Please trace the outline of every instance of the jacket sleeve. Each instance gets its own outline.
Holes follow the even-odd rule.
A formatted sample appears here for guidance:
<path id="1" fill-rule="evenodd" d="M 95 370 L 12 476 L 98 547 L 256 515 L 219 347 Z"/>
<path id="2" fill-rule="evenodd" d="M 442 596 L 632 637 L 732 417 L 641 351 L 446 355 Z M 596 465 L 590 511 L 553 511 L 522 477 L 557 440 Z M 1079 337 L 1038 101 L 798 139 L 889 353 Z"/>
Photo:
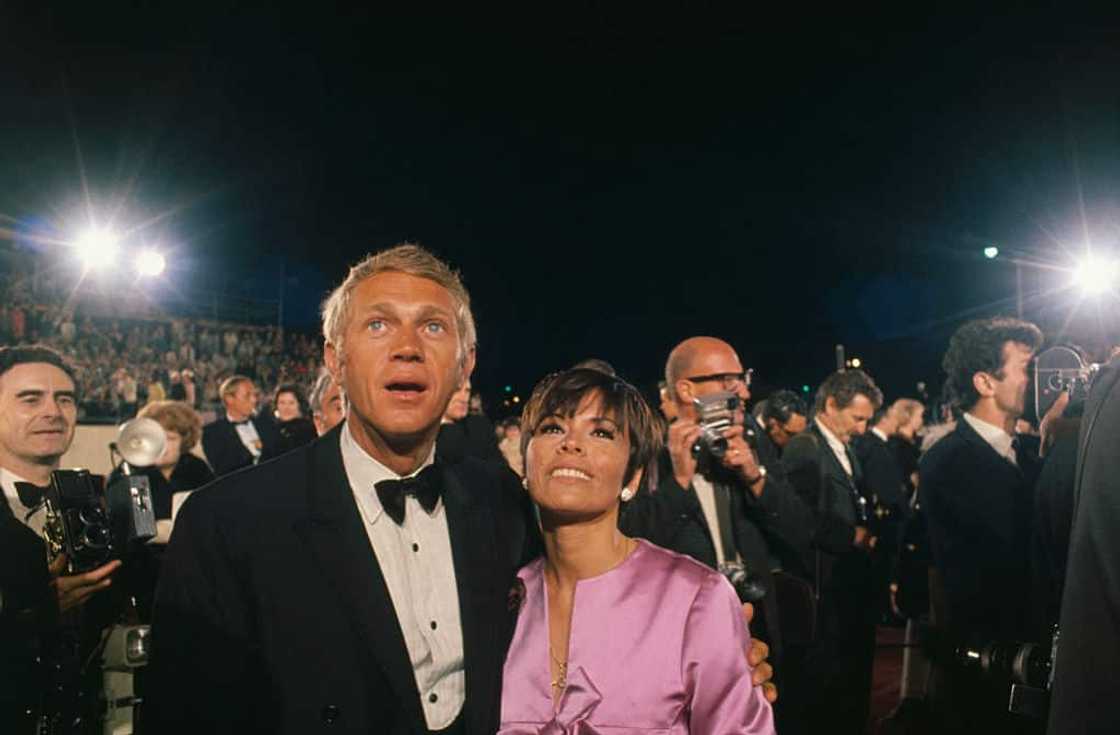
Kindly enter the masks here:
<path id="1" fill-rule="evenodd" d="M 819 440 L 807 431 L 792 439 L 786 447 L 783 457 L 783 466 L 789 481 L 812 517 L 812 543 L 823 551 L 836 554 L 851 551 L 855 533 L 854 525 L 830 511 L 831 504 L 825 494 L 832 491 L 831 484 L 822 472 Z"/>
<path id="2" fill-rule="evenodd" d="M 619 517 L 619 528 L 627 535 L 644 538 L 657 545 L 670 548 L 682 525 L 698 505 L 698 500 L 691 488 L 682 488 L 676 481 L 671 472 L 660 472 L 657 488 L 652 492 L 644 485 L 632 500 L 625 503 Z"/>
<path id="3" fill-rule="evenodd" d="M 243 592 L 245 588 L 229 539 L 212 509 L 196 494 L 183 505 L 163 563 L 153 611 L 152 651 L 146 672 L 147 696 L 145 719 L 149 731 L 165 733 L 230 733 L 258 731 L 263 724 L 256 717 L 269 708 L 266 682 L 261 681 L 250 628 L 251 611 Z"/>
<path id="4" fill-rule="evenodd" d="M 752 685 L 751 674 L 743 653 L 750 639 L 742 622 L 739 600 L 729 584 L 719 576 L 707 575 L 693 602 L 686 619 L 682 650 L 682 676 L 689 699 L 689 732 L 698 735 L 748 735 L 774 733 L 773 713 L 760 688 Z"/>

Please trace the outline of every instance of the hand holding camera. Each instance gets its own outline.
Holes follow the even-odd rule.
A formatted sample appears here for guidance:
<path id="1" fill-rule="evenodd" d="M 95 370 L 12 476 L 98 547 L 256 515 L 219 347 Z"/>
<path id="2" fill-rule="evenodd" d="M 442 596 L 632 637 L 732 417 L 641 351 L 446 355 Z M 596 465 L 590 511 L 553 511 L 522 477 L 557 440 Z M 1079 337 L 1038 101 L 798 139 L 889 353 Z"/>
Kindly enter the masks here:
<path id="1" fill-rule="evenodd" d="M 52 584 L 57 594 L 60 612 L 64 612 L 82 605 L 95 593 L 110 586 L 112 582 L 112 576 L 121 566 L 121 560 L 111 561 L 85 573 L 64 575 L 68 562 L 66 555 L 61 553 L 50 566 L 50 571 L 53 578 Z"/>

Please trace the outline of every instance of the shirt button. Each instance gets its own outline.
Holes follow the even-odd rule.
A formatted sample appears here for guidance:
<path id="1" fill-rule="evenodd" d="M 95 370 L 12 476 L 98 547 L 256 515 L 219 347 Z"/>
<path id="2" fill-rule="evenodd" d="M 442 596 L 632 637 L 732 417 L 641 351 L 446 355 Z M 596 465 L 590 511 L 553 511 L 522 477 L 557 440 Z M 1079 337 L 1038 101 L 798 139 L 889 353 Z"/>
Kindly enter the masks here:
<path id="1" fill-rule="evenodd" d="M 438 695 L 434 692 L 429 695 L 429 702 L 435 704 L 438 700 Z"/>
<path id="2" fill-rule="evenodd" d="M 419 551 L 419 546 L 416 542 L 412 544 L 412 549 L 415 553 Z"/>
<path id="3" fill-rule="evenodd" d="M 322 709 L 321 716 L 323 722 L 328 725 L 334 724 L 340 713 L 340 711 L 338 707 L 334 705 L 327 705 Z"/>
<path id="4" fill-rule="evenodd" d="M 430 626 L 432 630 L 436 630 L 437 628 L 437 622 L 433 620 L 433 621 L 430 622 Z"/>

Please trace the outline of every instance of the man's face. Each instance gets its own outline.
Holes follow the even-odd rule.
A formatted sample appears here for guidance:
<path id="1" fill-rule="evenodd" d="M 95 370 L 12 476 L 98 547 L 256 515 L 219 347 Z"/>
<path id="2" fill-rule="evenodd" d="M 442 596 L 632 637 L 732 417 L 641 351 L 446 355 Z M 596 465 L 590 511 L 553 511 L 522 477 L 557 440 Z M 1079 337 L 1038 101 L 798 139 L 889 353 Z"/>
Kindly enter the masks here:
<path id="1" fill-rule="evenodd" d="M 680 416 L 689 420 L 696 420 L 696 411 L 692 403 L 693 399 L 723 391 L 732 392 L 740 398 L 740 407 L 735 413 L 734 423 L 739 426 L 743 423 L 745 415 L 745 406 L 751 395 L 748 386 L 742 378 L 744 370 L 737 354 L 728 344 L 718 344 L 705 349 L 695 357 L 685 378 L 677 381 L 678 407 Z"/>
<path id="2" fill-rule="evenodd" d="M 357 431 L 372 431 L 388 441 L 417 441 L 437 428 L 453 393 L 461 387 L 473 367 L 473 354 L 461 361 L 454 299 L 445 288 L 431 280 L 397 272 L 383 272 L 368 278 L 357 285 L 352 292 L 348 322 L 344 327 L 343 348 L 341 354 L 329 342 L 325 348 L 326 363 L 347 396 L 350 416 L 362 425 Z"/>
<path id="3" fill-rule="evenodd" d="M 857 394 L 848 406 L 839 409 L 834 398 L 830 396 L 826 402 L 825 413 L 828 426 L 833 433 L 842 443 L 847 444 L 853 436 L 863 434 L 866 430 L 867 424 L 874 412 L 874 407 L 870 399 L 862 394 Z"/>
<path id="4" fill-rule="evenodd" d="M 47 363 L 23 363 L 15 366 L 0 377 L 0 451 L 6 457 L 31 464 L 54 464 L 69 447 L 72 440 L 76 421 L 76 393 L 74 383 L 62 369 Z"/>
<path id="5" fill-rule="evenodd" d="M 453 394 L 444 417 L 447 420 L 452 422 L 461 420 L 467 416 L 470 408 L 470 402 L 471 384 L 468 379 L 462 387 Z"/>
<path id="6" fill-rule="evenodd" d="M 997 408 L 1006 416 L 1016 418 L 1022 415 L 1025 409 L 1025 397 L 1028 384 L 1028 369 L 1033 353 L 1029 346 L 1020 343 L 1006 342 L 1002 348 L 1003 362 L 1001 367 L 1002 379 L 995 376 L 988 376 Z"/>
<path id="7" fill-rule="evenodd" d="M 924 424 L 924 407 L 920 407 L 914 412 L 907 424 L 899 427 L 899 433 L 906 439 L 912 443 L 921 432 Z"/>
<path id="8" fill-rule="evenodd" d="M 313 419 L 318 435 L 324 434 L 339 424 L 346 417 L 338 383 L 333 381 L 322 397 L 320 410 L 314 413 Z"/>
<path id="9" fill-rule="evenodd" d="M 257 389 L 251 381 L 243 381 L 237 385 L 234 391 L 224 399 L 228 414 L 236 420 L 243 420 L 251 416 L 257 407 Z"/>
<path id="10" fill-rule="evenodd" d="M 791 413 L 788 421 L 783 424 L 772 418 L 767 419 L 767 433 L 778 448 L 784 448 L 793 437 L 805 430 L 807 426 L 807 420 L 805 416 L 795 413 Z"/>

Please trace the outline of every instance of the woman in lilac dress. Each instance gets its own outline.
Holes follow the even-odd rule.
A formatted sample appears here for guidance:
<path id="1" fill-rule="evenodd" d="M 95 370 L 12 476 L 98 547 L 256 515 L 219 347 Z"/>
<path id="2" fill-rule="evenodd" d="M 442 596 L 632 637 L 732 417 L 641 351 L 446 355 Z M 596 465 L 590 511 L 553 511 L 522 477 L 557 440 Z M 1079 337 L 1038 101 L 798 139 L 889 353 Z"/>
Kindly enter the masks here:
<path id="1" fill-rule="evenodd" d="M 616 529 L 620 502 L 632 496 L 643 468 L 656 456 L 660 441 L 659 422 L 634 387 L 596 370 L 574 369 L 545 378 L 535 389 L 522 417 L 526 486 L 539 510 L 547 555 L 521 569 L 517 626 L 504 668 L 500 735 L 598 735 L 655 732 L 670 735 L 773 733 L 773 714 L 760 689 L 753 687 L 744 654 L 748 636 L 736 594 L 720 574 L 694 560 L 622 534 Z"/>

